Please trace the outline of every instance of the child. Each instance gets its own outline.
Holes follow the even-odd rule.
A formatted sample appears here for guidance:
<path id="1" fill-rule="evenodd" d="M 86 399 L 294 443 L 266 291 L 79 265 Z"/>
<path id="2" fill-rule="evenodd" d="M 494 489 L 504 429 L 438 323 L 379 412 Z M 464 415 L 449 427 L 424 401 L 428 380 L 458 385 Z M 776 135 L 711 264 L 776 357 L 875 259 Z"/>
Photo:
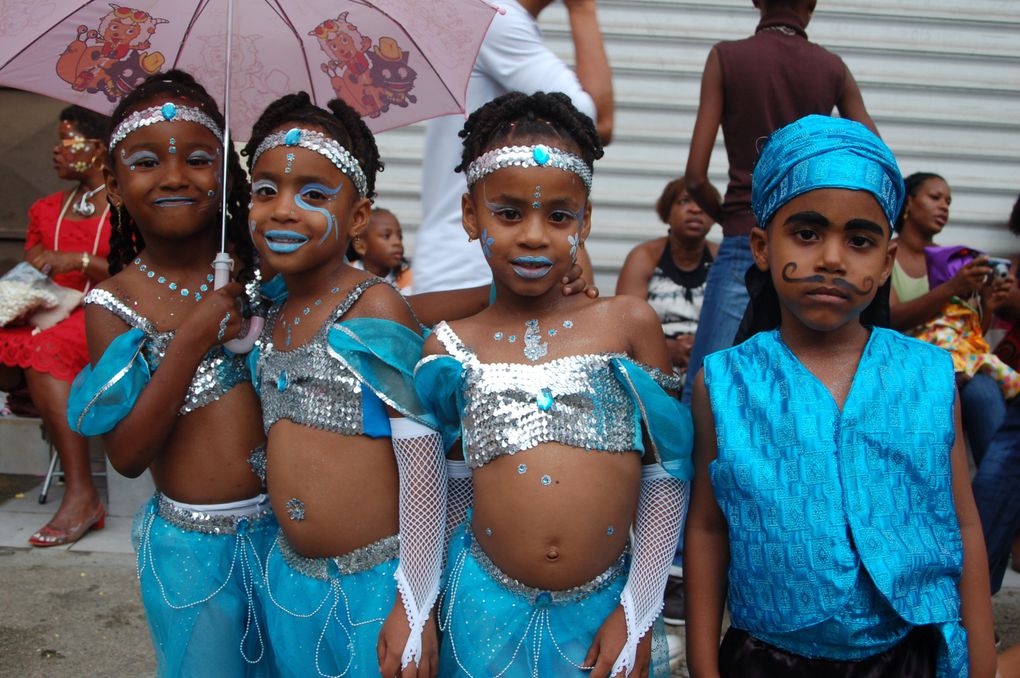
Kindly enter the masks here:
<path id="1" fill-rule="evenodd" d="M 352 239 L 347 255 L 355 268 L 365 270 L 385 280 L 396 287 L 405 296 L 412 294 L 412 276 L 409 262 L 405 259 L 401 225 L 396 216 L 386 208 L 372 207 L 368 226 L 363 233 Z"/>
<path id="2" fill-rule="evenodd" d="M 112 276 L 86 296 L 86 328 L 92 366 L 78 375 L 69 404 L 69 424 L 84 435 L 102 434 L 112 466 L 132 478 L 150 469 L 158 492 L 137 516 L 133 537 L 138 556 L 138 575 L 160 675 L 267 675 L 271 668 L 252 588 L 259 571 L 256 554 L 267 549 L 275 520 L 248 459 L 259 456 L 264 440 L 258 401 L 243 357 L 226 353 L 220 344 L 240 333 L 242 314 L 235 302 L 253 273 L 254 253 L 243 227 L 248 188 L 234 151 L 222 159 L 223 119 L 210 95 L 187 73 L 172 71 L 150 77 L 122 101 L 114 112 L 105 176 L 113 225 L 109 259 Z M 237 280 L 213 292 L 211 267 L 220 239 L 221 172 L 229 172 L 228 235 L 239 274 Z"/>
<path id="3" fill-rule="evenodd" d="M 810 115 L 776 132 L 765 145 L 753 176 L 753 205 L 760 228 L 752 231 L 752 251 L 763 285 L 753 304 L 752 335 L 745 343 L 709 356 L 695 385 L 696 471 L 686 537 L 689 667 L 696 676 L 963 676 L 970 670 L 974 676 L 992 676 L 995 665 L 985 556 L 967 473 L 951 360 L 944 351 L 874 325 L 888 318 L 888 285 L 895 247 L 890 245 L 891 228 L 903 199 L 903 183 L 894 158 L 883 142 L 857 122 Z M 720 649 L 718 639 L 727 588 L 731 625 Z"/>
<path id="4" fill-rule="evenodd" d="M 663 586 L 676 544 L 689 467 L 690 413 L 655 381 L 677 388 L 677 379 L 663 375 L 671 368 L 656 314 L 646 303 L 623 297 L 595 300 L 581 296 L 564 297 L 557 282 L 572 265 L 589 231 L 591 169 L 603 151 L 592 121 L 575 109 L 565 95 L 509 93 L 473 112 L 465 125 L 462 164 L 470 188 L 462 200 L 464 226 L 469 238 L 478 240 L 491 269 L 496 290 L 494 304 L 466 321 L 437 324 L 416 370 L 417 393 L 439 414 L 448 448 L 460 437 L 471 481 L 462 465 L 453 475 L 464 490 L 450 506 L 451 523 L 465 515 L 473 481 L 474 506 L 450 543 L 441 620 L 440 676 L 606 676 L 621 671 L 643 675 L 649 668 L 652 628 L 661 608 Z M 669 675 L 661 634 L 652 665 L 654 675 Z M 636 535 L 628 558 L 628 533 L 633 522 Z"/>
<path id="5" fill-rule="evenodd" d="M 376 173 L 381 166 L 373 135 L 355 111 L 339 100 L 330 101 L 328 111 L 312 105 L 307 94 L 299 93 L 274 101 L 257 121 L 247 146 L 253 193 L 248 225 L 262 259 L 282 275 L 289 296 L 269 311 L 254 374 L 260 385 L 267 442 L 266 482 L 280 530 L 265 563 L 266 616 L 280 676 L 396 674 L 414 662 L 420 675 L 433 676 L 437 653 L 435 627 L 426 623 L 438 593 L 442 562 L 446 472 L 438 435 L 424 425 L 410 376 L 422 342 L 414 315 L 397 291 L 383 280 L 343 262 L 350 239 L 363 234 L 368 223 Z"/>

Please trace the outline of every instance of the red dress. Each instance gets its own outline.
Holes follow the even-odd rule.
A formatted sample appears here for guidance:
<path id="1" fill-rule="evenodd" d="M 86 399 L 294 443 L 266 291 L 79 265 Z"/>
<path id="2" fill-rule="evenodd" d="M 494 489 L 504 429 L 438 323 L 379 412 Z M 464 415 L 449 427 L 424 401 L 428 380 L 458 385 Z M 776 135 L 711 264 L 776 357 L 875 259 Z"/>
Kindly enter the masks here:
<path id="1" fill-rule="evenodd" d="M 88 361 L 83 309 L 80 305 L 64 320 L 52 327 L 33 335 L 34 327 L 27 325 L 0 329 L 0 363 L 43 372 L 70 383 Z M 96 201 L 97 213 L 93 218 L 77 221 L 59 217 L 66 198 L 60 191 L 35 202 L 29 210 L 29 225 L 26 235 L 25 250 L 40 244 L 47 250 L 86 252 L 104 258 L 109 254 L 110 227 L 109 218 L 103 218 L 103 201 Z M 84 274 L 76 271 L 54 276 L 53 281 L 62 286 L 84 291 L 88 280 Z M 60 224 L 59 242 L 56 242 L 58 220 Z"/>

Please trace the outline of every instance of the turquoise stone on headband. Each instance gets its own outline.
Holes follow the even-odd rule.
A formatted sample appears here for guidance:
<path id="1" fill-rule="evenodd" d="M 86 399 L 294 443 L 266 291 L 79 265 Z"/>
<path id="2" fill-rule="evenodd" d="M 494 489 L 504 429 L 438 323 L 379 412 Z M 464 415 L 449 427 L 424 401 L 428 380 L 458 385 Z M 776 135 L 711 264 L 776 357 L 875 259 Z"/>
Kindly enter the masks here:
<path id="1" fill-rule="evenodd" d="M 554 399 L 550 389 L 544 387 L 536 397 L 536 405 L 543 411 L 547 411 L 553 406 Z"/>
<path id="2" fill-rule="evenodd" d="M 544 165 L 548 163 L 551 157 L 550 153 L 547 147 L 543 145 L 536 145 L 532 151 L 533 158 L 538 165 Z"/>
<path id="3" fill-rule="evenodd" d="M 291 128 L 286 134 L 284 138 L 285 144 L 289 146 L 293 146 L 297 145 L 300 141 L 301 137 L 301 130 L 298 128 Z"/>
<path id="4" fill-rule="evenodd" d="M 177 105 L 171 102 L 166 102 L 161 108 L 161 112 L 165 120 L 169 121 L 174 119 L 177 114 Z"/>

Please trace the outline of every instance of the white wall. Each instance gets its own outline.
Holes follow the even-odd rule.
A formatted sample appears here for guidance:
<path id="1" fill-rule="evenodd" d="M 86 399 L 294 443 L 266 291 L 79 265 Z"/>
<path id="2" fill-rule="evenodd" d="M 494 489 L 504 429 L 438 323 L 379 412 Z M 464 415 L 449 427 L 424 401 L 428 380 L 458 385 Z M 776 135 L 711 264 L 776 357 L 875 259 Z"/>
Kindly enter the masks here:
<path id="1" fill-rule="evenodd" d="M 942 244 L 966 244 L 997 254 L 1020 251 L 1020 243 L 1003 227 L 1020 187 L 1020 3 L 1010 0 L 821 0 L 808 30 L 809 38 L 841 55 L 857 79 L 872 117 L 899 159 L 902 172 L 931 171 L 944 175 L 953 189 L 951 220 L 941 240 Z M 599 0 L 599 13 L 614 74 L 617 110 L 614 141 L 596 167 L 593 226 L 589 247 L 603 293 L 612 293 L 617 272 L 627 252 L 636 242 L 665 233 L 652 208 L 663 185 L 683 171 L 698 103 L 700 75 L 710 47 L 719 40 L 743 38 L 753 32 L 759 17 L 749 0 Z M 379 204 L 393 209 L 410 232 L 418 225 L 422 125 L 380 134 L 379 144 L 388 168 L 378 179 Z M 558 2 L 542 13 L 541 26 L 549 46 L 570 63 L 573 58 L 566 13 Z M 720 134 L 709 175 L 722 192 L 726 183 L 726 159 Z M 718 226 L 710 237 L 720 237 Z"/>

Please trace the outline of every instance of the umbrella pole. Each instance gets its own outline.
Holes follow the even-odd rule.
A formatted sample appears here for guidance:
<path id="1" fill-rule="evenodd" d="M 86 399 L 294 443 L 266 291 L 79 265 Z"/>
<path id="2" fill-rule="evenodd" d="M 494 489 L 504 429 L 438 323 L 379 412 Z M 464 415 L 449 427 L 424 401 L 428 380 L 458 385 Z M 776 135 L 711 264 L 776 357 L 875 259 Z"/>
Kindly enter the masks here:
<path id="1" fill-rule="evenodd" d="M 230 136 L 230 86 L 233 18 L 233 0 L 228 0 L 226 31 L 226 65 L 224 99 L 224 126 L 221 181 L 221 246 L 213 262 L 214 274 L 214 289 L 219 289 L 228 283 L 233 266 L 233 261 L 226 251 L 226 244 L 228 184 L 228 159 L 231 141 Z"/>

